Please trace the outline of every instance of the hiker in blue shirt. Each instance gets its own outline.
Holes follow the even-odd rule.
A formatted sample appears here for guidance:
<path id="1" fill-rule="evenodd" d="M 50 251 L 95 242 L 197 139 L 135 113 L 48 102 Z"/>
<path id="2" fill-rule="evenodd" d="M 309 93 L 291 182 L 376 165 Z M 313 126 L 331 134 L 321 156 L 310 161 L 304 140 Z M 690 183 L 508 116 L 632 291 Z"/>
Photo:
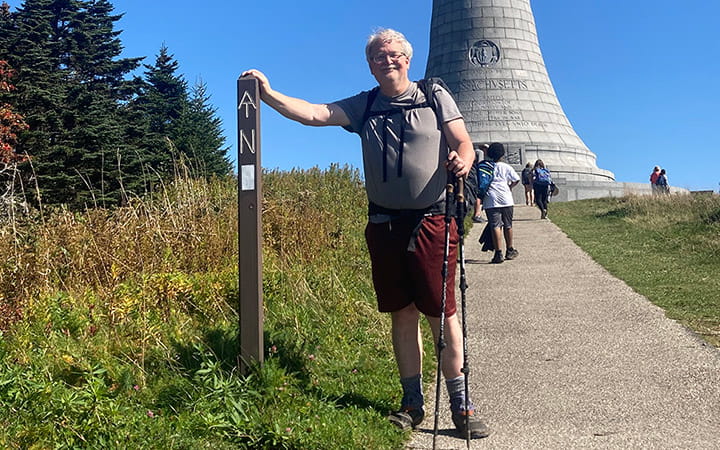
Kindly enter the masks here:
<path id="1" fill-rule="evenodd" d="M 486 220 L 481 216 L 482 208 L 482 198 L 476 194 L 476 198 L 474 202 L 474 213 L 472 219 L 473 222 L 477 223 L 481 223 Z M 477 167 L 477 164 L 485 158 L 485 153 L 488 148 L 488 144 L 482 144 L 480 147 L 475 149 L 476 155 L 474 166 Z M 476 188 L 477 180 L 477 173 L 473 174 L 473 171 L 468 178 L 467 186 L 469 187 Z"/>
<path id="2" fill-rule="evenodd" d="M 656 190 L 658 194 L 669 194 L 670 192 L 668 180 L 665 169 L 661 169 L 655 183 Z"/>
<path id="3" fill-rule="evenodd" d="M 546 219 L 548 212 L 548 202 L 552 181 L 550 173 L 541 159 L 539 159 L 535 162 L 532 174 L 533 174 L 533 187 L 536 205 L 537 205 L 541 212 L 541 219 Z"/>

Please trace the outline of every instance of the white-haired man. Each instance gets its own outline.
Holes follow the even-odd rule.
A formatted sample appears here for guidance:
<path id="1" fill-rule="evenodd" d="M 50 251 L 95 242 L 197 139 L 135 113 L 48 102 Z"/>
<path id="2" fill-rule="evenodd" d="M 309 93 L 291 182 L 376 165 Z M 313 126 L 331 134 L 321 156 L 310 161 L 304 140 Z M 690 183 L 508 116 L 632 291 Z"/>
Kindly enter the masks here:
<path id="1" fill-rule="evenodd" d="M 379 311 L 391 313 L 392 341 L 403 390 L 401 409 L 389 416 L 391 422 L 404 429 L 419 425 L 425 414 L 421 379 L 422 353 L 419 321 L 420 313 L 426 317 L 437 342 L 440 327 L 442 284 L 441 274 L 445 238 L 444 205 L 448 171 L 459 177 L 467 176 L 476 155 L 461 115 L 451 95 L 439 85 L 433 85 L 426 95 L 420 85 L 409 80 L 408 73 L 412 56 L 412 47 L 402 34 L 390 29 L 381 29 L 369 37 L 366 47 L 366 57 L 370 71 L 377 81 L 379 87 L 329 104 L 312 104 L 304 100 L 287 96 L 272 89 L 266 76 L 255 69 L 243 73 L 258 78 L 262 100 L 287 118 L 312 126 L 343 126 L 361 137 L 366 188 L 369 204 L 368 222 L 365 233 L 372 264 L 372 273 Z M 457 318 L 454 285 L 458 238 L 455 222 L 450 227 L 451 234 L 444 328 L 446 347 L 443 351 L 442 370 L 449 393 L 453 420 L 461 435 L 465 435 L 466 420 L 472 438 L 486 437 L 489 431 L 479 418 L 470 399 L 465 402 L 461 327 Z"/>

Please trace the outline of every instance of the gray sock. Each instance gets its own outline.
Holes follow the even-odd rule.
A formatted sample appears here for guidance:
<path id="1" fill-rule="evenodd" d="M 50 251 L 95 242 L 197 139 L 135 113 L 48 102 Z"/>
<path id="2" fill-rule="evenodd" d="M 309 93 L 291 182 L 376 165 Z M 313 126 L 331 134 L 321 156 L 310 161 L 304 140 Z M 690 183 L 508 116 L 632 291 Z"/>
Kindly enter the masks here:
<path id="1" fill-rule="evenodd" d="M 422 383 L 421 374 L 419 374 L 414 376 L 400 379 L 403 391 L 402 406 L 404 408 L 408 408 L 419 409 L 423 407 L 424 403 L 424 398 L 422 390 Z"/>
<path id="2" fill-rule="evenodd" d="M 450 402 L 451 411 L 456 412 L 461 411 L 465 409 L 465 375 L 461 375 L 451 379 L 446 379 L 446 385 Z M 474 407 L 468 397 L 468 409 L 472 410 Z"/>

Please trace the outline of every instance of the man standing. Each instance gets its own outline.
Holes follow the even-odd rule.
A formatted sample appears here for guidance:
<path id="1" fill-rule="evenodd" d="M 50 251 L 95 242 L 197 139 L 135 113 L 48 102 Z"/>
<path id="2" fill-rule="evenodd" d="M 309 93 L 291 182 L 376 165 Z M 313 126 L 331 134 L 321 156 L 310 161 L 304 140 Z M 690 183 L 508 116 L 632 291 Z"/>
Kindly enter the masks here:
<path id="1" fill-rule="evenodd" d="M 312 104 L 304 100 L 287 96 L 272 89 L 266 76 L 255 69 L 242 73 L 258 78 L 262 100 L 285 117 L 310 126 L 341 126 L 361 136 L 366 191 L 369 203 L 368 222 L 365 233 L 371 260 L 373 280 L 380 312 L 388 312 L 391 316 L 393 346 L 403 392 L 401 409 L 388 417 L 391 422 L 404 429 L 419 425 L 425 416 L 421 376 L 422 354 L 419 319 L 421 313 L 427 318 L 437 343 L 440 326 L 442 287 L 441 273 L 445 239 L 444 206 L 448 170 L 458 177 L 467 176 L 474 159 L 473 146 L 458 108 L 447 91 L 435 83 L 424 93 L 420 85 L 409 80 L 408 74 L 413 48 L 402 34 L 390 29 L 381 29 L 369 37 L 365 50 L 368 66 L 379 87 L 330 104 Z M 487 437 L 488 430 L 479 418 L 471 401 L 465 401 L 461 328 L 456 313 L 454 286 L 458 238 L 456 223 L 452 222 L 444 326 L 446 347 L 443 351 L 442 369 L 449 395 L 453 422 L 462 436 L 466 431 L 466 417 L 471 438 Z"/>

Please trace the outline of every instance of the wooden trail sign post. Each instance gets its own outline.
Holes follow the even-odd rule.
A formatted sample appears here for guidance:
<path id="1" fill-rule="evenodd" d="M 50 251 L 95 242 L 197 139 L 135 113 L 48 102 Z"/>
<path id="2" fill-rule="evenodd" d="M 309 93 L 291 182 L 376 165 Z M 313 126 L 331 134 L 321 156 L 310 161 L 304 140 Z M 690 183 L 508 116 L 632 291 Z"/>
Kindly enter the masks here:
<path id="1" fill-rule="evenodd" d="M 238 126 L 238 179 L 239 267 L 239 289 L 240 315 L 239 320 L 240 368 L 242 373 L 246 373 L 250 365 L 254 362 L 263 363 L 263 310 L 262 287 L 262 198 L 260 136 L 260 97 L 258 81 L 253 77 L 242 77 L 237 80 Z"/>

